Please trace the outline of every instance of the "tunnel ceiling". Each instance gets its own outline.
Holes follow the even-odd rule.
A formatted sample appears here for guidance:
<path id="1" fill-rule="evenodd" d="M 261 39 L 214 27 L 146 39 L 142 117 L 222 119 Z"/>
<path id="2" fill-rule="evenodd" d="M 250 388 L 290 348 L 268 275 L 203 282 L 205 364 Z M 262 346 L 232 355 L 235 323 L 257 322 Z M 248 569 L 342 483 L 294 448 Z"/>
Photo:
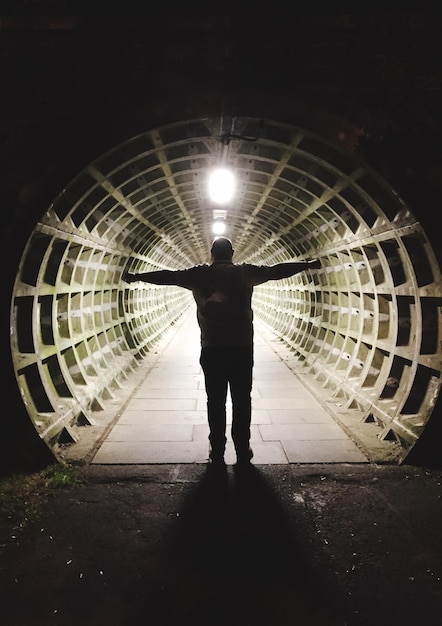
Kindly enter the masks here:
<path id="1" fill-rule="evenodd" d="M 121 283 L 122 269 L 178 268 L 206 261 L 214 216 L 224 219 L 239 261 L 266 263 L 320 257 L 323 269 L 255 290 L 255 314 L 282 342 L 285 358 L 371 458 L 404 460 L 440 418 L 440 250 L 438 218 L 441 186 L 440 15 L 376 14 L 365 8 L 359 15 L 305 13 L 290 21 L 283 16 L 130 16 L 115 3 L 100 16 L 75 16 L 69 2 L 50 4 L 60 14 L 48 17 L 33 15 L 26 3 L 11 3 L 11 15 L 2 15 L 0 23 L 3 134 L 1 190 L 4 207 L 3 281 L 11 305 L 4 310 L 5 341 L 11 349 L 11 365 L 4 380 L 11 389 L 3 440 L 10 442 L 24 411 L 33 431 L 58 458 L 84 459 L 112 422 L 132 385 L 169 327 L 191 303 L 188 292 Z M 239 178 L 233 203 L 220 209 L 209 202 L 206 185 L 207 173 L 223 153 Z"/>
<path id="2" fill-rule="evenodd" d="M 249 118 L 210 118 L 189 120 L 146 131 L 112 148 L 79 173 L 49 206 L 30 237 L 17 275 L 11 312 L 13 355 L 17 379 L 31 418 L 39 434 L 56 454 L 69 459 L 71 449 L 83 451 L 81 438 L 95 429 L 97 438 L 111 422 L 127 388 L 126 383 L 166 331 L 190 304 L 189 291 L 151 286 L 129 286 L 120 280 L 123 269 L 138 273 L 155 269 L 176 269 L 207 262 L 214 218 L 220 218 L 220 207 L 208 198 L 207 180 L 210 170 L 221 161 L 233 169 L 238 181 L 233 201 L 223 206 L 221 217 L 233 242 L 237 261 L 267 264 L 320 257 L 322 269 L 256 288 L 254 299 L 256 316 L 288 347 L 288 365 L 300 371 L 308 384 L 372 458 L 402 459 L 424 431 L 439 393 L 441 358 L 439 337 L 441 284 L 438 266 L 424 230 L 398 194 L 357 156 L 304 129 L 275 121 Z"/>

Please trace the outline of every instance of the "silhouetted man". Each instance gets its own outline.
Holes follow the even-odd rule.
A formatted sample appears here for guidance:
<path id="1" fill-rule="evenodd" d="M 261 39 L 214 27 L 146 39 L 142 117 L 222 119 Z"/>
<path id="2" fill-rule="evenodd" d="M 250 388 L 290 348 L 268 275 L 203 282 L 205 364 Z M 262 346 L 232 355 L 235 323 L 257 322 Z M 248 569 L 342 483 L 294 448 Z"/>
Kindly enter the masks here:
<path id="1" fill-rule="evenodd" d="M 224 465 L 224 456 L 226 441 L 226 399 L 229 386 L 232 402 L 232 421 L 231 434 L 236 453 L 238 465 L 248 464 L 254 455 L 250 445 L 251 404 L 253 358 L 253 313 L 251 305 L 253 287 L 269 281 L 287 278 L 307 269 L 316 269 L 321 266 L 318 260 L 282 263 L 272 266 L 261 266 L 249 264 L 234 264 L 232 260 L 234 251 L 230 239 L 219 237 L 213 241 L 211 252 L 211 264 L 204 264 L 181 270 L 164 270 L 135 274 L 123 273 L 123 279 L 127 282 L 141 281 L 159 285 L 176 285 L 192 291 L 197 307 L 197 318 L 201 333 L 201 348 L 200 361 L 205 379 L 210 448 L 209 457 L 213 464 Z"/>

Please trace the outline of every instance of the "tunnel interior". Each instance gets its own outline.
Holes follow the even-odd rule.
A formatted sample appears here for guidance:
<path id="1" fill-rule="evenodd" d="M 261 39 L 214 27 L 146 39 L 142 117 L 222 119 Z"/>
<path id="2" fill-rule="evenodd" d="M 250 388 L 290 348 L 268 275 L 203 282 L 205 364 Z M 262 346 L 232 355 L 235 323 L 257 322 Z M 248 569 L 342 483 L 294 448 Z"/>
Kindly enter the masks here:
<path id="1" fill-rule="evenodd" d="M 213 221 L 222 221 L 235 248 L 235 261 L 264 264 L 320 258 L 322 268 L 257 287 L 253 297 L 255 315 L 278 339 L 292 368 L 373 461 L 404 462 L 430 424 L 440 391 L 442 290 L 439 267 L 427 233 L 399 193 L 354 151 L 300 125 L 255 117 L 207 116 L 169 123 L 131 136 L 112 147 L 79 172 L 43 210 L 27 242 L 16 275 L 10 309 L 11 349 L 15 377 L 26 411 L 40 439 L 57 459 L 69 460 L 93 447 L 114 419 L 141 367 L 150 358 L 164 336 L 193 302 L 190 291 L 138 283 L 129 285 L 120 279 L 124 269 L 134 272 L 183 268 L 208 261 Z M 222 160 L 233 169 L 238 182 L 233 200 L 222 207 L 210 201 L 207 189 L 208 172 Z"/>

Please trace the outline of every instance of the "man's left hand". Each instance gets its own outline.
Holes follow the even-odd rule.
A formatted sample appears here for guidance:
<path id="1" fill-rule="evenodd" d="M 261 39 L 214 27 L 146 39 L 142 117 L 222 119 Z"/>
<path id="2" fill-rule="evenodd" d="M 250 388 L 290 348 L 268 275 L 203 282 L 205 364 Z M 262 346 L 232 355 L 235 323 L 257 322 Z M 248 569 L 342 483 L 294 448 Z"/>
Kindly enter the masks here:
<path id="1" fill-rule="evenodd" d="M 307 262 L 308 264 L 308 268 L 311 269 L 318 269 L 321 267 L 321 263 L 319 259 L 312 259 Z"/>

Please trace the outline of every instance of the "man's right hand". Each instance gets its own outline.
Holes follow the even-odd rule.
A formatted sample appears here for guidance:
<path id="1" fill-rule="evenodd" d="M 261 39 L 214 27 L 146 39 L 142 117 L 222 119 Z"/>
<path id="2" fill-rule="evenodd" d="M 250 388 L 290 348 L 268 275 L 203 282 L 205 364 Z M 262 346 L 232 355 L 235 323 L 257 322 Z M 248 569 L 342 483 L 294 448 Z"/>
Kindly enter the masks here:
<path id="1" fill-rule="evenodd" d="M 131 283 L 136 281 L 137 280 L 135 276 L 135 275 L 128 273 L 127 270 L 124 270 L 121 276 L 121 277 L 124 282 Z"/>

